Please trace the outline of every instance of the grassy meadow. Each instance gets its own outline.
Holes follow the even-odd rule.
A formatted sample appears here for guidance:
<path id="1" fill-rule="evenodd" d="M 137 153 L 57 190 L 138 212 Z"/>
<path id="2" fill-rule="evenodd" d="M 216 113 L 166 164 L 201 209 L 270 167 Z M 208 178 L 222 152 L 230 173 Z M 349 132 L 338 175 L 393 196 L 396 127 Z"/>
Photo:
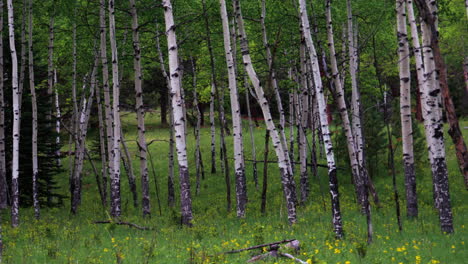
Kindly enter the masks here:
<path id="1" fill-rule="evenodd" d="M 169 130 L 159 124 L 158 112 L 151 112 L 146 115 L 146 134 L 148 142 L 154 139 L 163 140 L 152 143 L 149 148 L 154 165 L 155 176 L 149 163 L 152 218 L 142 218 L 141 208 L 134 208 L 126 176 L 122 174 L 122 220 L 153 228 L 147 231 L 111 224 L 93 224 L 93 220 L 109 220 L 109 215 L 101 204 L 91 167 L 86 160 L 83 176 L 83 189 L 82 204 L 77 215 L 70 215 L 69 200 L 60 208 L 42 208 L 40 221 L 35 220 L 33 208 L 20 208 L 20 228 L 11 229 L 9 211 L 2 211 L 2 222 L 4 246 L 4 263 L 175 263 L 245 263 L 252 255 L 261 253 L 261 250 L 226 255 L 218 253 L 265 243 L 294 238 L 301 242 L 301 251 L 295 256 L 309 263 L 346 264 L 353 263 L 414 263 L 418 264 L 439 263 L 468 263 L 467 241 L 468 235 L 468 192 L 464 189 L 463 179 L 458 169 L 452 143 L 446 134 L 451 194 L 455 233 L 450 235 L 442 234 L 439 227 L 437 211 L 433 208 L 431 174 L 427 163 L 417 165 L 419 219 L 409 219 L 405 217 L 404 185 L 400 151 L 396 153 L 395 162 L 397 173 L 403 224 L 403 231 L 399 233 L 396 221 L 390 170 L 386 169 L 387 157 L 383 156 L 378 159 L 378 175 L 374 175 L 374 181 L 381 200 L 382 208 L 373 207 L 374 243 L 366 245 L 366 218 L 358 212 L 350 179 L 350 170 L 339 170 L 341 205 L 345 236 L 344 240 L 335 240 L 332 232 L 327 173 L 326 168 L 318 168 L 318 178 L 311 178 L 311 194 L 308 202 L 298 208 L 298 223 L 293 226 L 288 225 L 277 164 L 269 164 L 268 173 L 269 178 L 266 215 L 260 214 L 261 188 L 257 190 L 253 182 L 252 163 L 246 162 L 249 200 L 246 219 L 238 219 L 234 210 L 226 212 L 225 184 L 218 159 L 218 174 L 210 174 L 210 130 L 208 125 L 201 130 L 201 141 L 206 177 L 202 182 L 199 195 L 195 195 L 194 136 L 190 126 L 187 141 L 191 168 L 194 224 L 192 228 L 181 227 L 179 223 L 179 207 L 171 208 L 167 206 L 168 149 Z M 135 140 L 137 135 L 135 114 L 123 113 L 122 122 L 126 139 L 133 157 L 133 165 L 140 191 L 139 167 Z M 263 159 L 265 129 L 261 127 L 254 129 L 257 159 Z M 58 176 L 62 194 L 68 195 L 68 171 Z M 250 140 L 246 121 L 244 127 L 245 154 L 247 159 L 251 158 Z M 258 263 L 293 263 L 290 259 L 265 259 Z M 155 189 L 155 179 L 159 185 L 162 214 L 160 216 Z M 227 137 L 228 153 L 232 158 L 232 137 Z M 258 164 L 260 180 L 263 173 L 263 164 Z M 270 147 L 270 160 L 275 160 L 274 153 Z M 65 158 L 62 162 L 66 170 L 69 163 Z M 235 193 L 232 189 L 232 202 L 235 207 Z M 464 137 L 468 139 L 468 129 L 463 129 Z M 461 127 L 468 127 L 468 121 L 462 121 Z M 92 131 L 90 138 L 96 138 L 97 131 Z M 319 163 L 326 164 L 323 155 Z M 177 172 L 176 168 L 176 192 L 178 188 Z M 333 146 L 338 149 L 347 146 Z"/>

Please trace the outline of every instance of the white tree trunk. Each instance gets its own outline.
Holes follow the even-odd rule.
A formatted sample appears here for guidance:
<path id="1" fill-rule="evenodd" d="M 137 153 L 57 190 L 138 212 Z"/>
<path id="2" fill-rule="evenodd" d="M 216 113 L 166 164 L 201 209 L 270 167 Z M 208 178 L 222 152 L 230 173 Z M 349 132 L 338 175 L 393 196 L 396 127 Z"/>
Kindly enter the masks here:
<path id="1" fill-rule="evenodd" d="M 112 156 L 111 191 L 111 216 L 115 217 L 119 217 L 121 213 L 120 183 L 120 149 L 121 137 L 120 110 L 119 101 L 120 91 L 118 59 L 118 55 L 116 39 L 115 10 L 114 8 L 115 0 L 109 0 L 109 33 L 112 57 L 112 70 L 113 92 L 112 96 L 113 98 L 112 110 L 113 116 L 113 125 Z"/>
<path id="2" fill-rule="evenodd" d="M 56 121 L 56 125 L 55 129 L 57 134 L 56 139 L 57 148 L 56 153 L 57 164 L 59 165 L 61 164 L 60 155 L 60 150 L 58 146 L 60 145 L 60 141 L 61 121 L 61 114 L 59 101 L 59 97 L 58 90 L 55 84 L 57 83 L 57 72 L 55 68 L 54 71 L 54 87 L 55 105 Z"/>
<path id="3" fill-rule="evenodd" d="M 5 113 L 4 90 L 4 74 L 3 39 L 4 24 L 3 21 L 3 12 L 4 5 L 3 0 L 0 0 L 0 209 L 6 209 L 8 205 L 7 202 L 8 193 L 7 182 L 6 169 L 5 136 Z"/>
<path id="4" fill-rule="evenodd" d="M 187 156 L 184 111 L 182 94 L 182 90 L 180 70 L 178 58 L 178 48 L 176 38 L 175 27 L 171 2 L 170 0 L 163 0 L 162 3 L 164 10 L 169 58 L 169 69 L 170 75 L 172 104 L 174 117 L 174 124 L 177 155 L 179 167 L 179 176 L 180 186 L 182 223 L 191 227 L 192 213 L 192 204 L 190 190 L 190 183 Z"/>
<path id="5" fill-rule="evenodd" d="M 435 205 L 439 212 L 439 218 L 442 231 L 449 233 L 453 232 L 453 224 L 448 182 L 448 174 L 445 153 L 444 133 L 443 128 L 442 115 L 440 109 L 439 99 L 440 95 L 440 85 L 437 76 L 433 53 L 431 46 L 432 33 L 431 26 L 422 20 L 421 25 L 423 54 L 425 54 L 423 59 L 424 65 L 424 80 L 425 84 L 422 91 L 422 108 L 423 118 L 425 119 L 426 135 L 428 146 L 429 155 L 432 156 L 431 166 L 432 170 L 435 196 Z M 426 0 L 426 5 L 431 6 Z M 408 2 L 408 7 L 411 5 Z"/>
<path id="6" fill-rule="evenodd" d="M 139 28 L 137 13 L 135 4 L 135 0 L 130 0 L 132 19 L 133 41 L 134 54 L 135 88 L 136 105 L 135 109 L 137 113 L 138 129 L 138 142 L 140 165 L 140 172 L 142 188 L 142 207 L 144 216 L 150 215 L 150 206 L 149 185 L 147 161 L 147 148 L 145 136 L 145 122 L 144 118 L 145 112 L 143 101 L 141 60 L 138 28 Z"/>
<path id="7" fill-rule="evenodd" d="M 38 119 L 37 102 L 35 88 L 33 50 L 33 0 L 29 0 L 28 25 L 28 39 L 29 61 L 29 83 L 31 95 L 32 113 L 32 173 L 33 171 L 32 179 L 33 205 L 36 219 L 39 219 L 40 215 L 40 210 L 38 192 L 38 153 L 37 146 L 38 124 Z"/>
<path id="8" fill-rule="evenodd" d="M 106 129 L 107 145 L 108 163 L 107 161 L 109 175 L 112 177 L 113 165 L 112 158 L 113 130 L 112 128 L 113 118 L 110 92 L 108 63 L 107 54 L 107 48 L 106 9 L 106 0 L 100 0 L 100 52 L 102 67 L 102 76 L 104 100 L 105 117 Z"/>
<path id="9" fill-rule="evenodd" d="M 231 110 L 233 125 L 234 155 L 235 171 L 236 187 L 237 209 L 237 217 L 245 217 L 245 208 L 247 201 L 247 190 L 245 174 L 243 148 L 242 128 L 240 108 L 238 96 L 237 84 L 234 60 L 232 52 L 229 24 L 226 7 L 226 4 L 224 0 L 220 0 L 220 6 L 223 30 L 224 46 L 226 62 L 227 66 L 230 96 Z"/>
<path id="10" fill-rule="evenodd" d="M 305 43 L 301 41 L 300 52 L 300 85 L 298 91 L 299 95 L 296 98 L 296 121 L 298 133 L 298 148 L 300 167 L 300 177 L 301 203 L 305 203 L 308 197 L 309 193 L 309 183 L 307 165 L 307 153 L 306 132 L 306 128 L 308 116 L 308 91 L 307 68 L 306 50 Z"/>
<path id="11" fill-rule="evenodd" d="M 336 174 L 336 168 L 330 131 L 329 130 L 327 115 L 326 110 L 327 105 L 324 96 L 324 92 L 321 79 L 317 56 L 311 35 L 309 20 L 307 14 L 306 4 L 305 0 L 299 0 L 301 20 L 306 43 L 312 66 L 312 71 L 315 87 L 315 92 L 317 100 L 320 117 L 320 121 L 327 160 L 329 172 L 328 171 L 329 177 L 330 193 L 332 201 L 332 221 L 334 226 L 334 230 L 337 237 L 342 237 L 342 232 L 341 213 L 339 203 L 338 182 Z"/>
<path id="12" fill-rule="evenodd" d="M 399 57 L 400 96 L 400 110 L 402 134 L 403 154 L 403 159 L 405 175 L 406 198 L 407 215 L 410 217 L 416 217 L 418 214 L 416 190 L 416 180 L 414 166 L 413 141 L 413 136 L 411 112 L 411 90 L 410 59 L 410 55 L 407 30 L 406 17 L 406 7 L 405 0 L 396 0 L 397 22 L 398 53 Z"/>
<path id="13" fill-rule="evenodd" d="M 11 190 L 12 204 L 11 208 L 12 224 L 13 228 L 19 226 L 19 188 L 18 184 L 19 168 L 19 154 L 20 132 L 20 123 L 21 117 L 20 108 L 21 94 L 18 87 L 18 65 L 17 54 L 15 44 L 14 21 L 13 0 L 7 0 L 8 12 L 8 17 L 9 39 L 12 68 L 12 92 L 13 120 L 13 126 L 12 133 L 13 137 L 12 156 L 12 175 Z"/>
<path id="14" fill-rule="evenodd" d="M 284 147 L 285 144 L 279 134 L 273 121 L 268 102 L 265 96 L 264 91 L 253 66 L 249 52 L 249 48 L 243 20 L 241 12 L 241 9 L 239 0 L 235 0 L 235 5 L 236 15 L 235 13 L 240 34 L 240 39 L 243 61 L 246 71 L 253 86 L 257 97 L 258 103 L 261 107 L 267 128 L 270 132 L 271 139 L 278 159 L 278 163 L 280 170 L 284 194 L 286 199 L 288 214 L 288 219 L 291 224 L 295 223 L 297 221 L 296 214 L 296 204 L 297 200 L 295 186 L 291 164 L 288 153 Z"/>
<path id="15" fill-rule="evenodd" d="M 353 179 L 354 183 L 356 187 L 356 192 L 362 188 L 364 184 L 364 180 L 360 173 L 359 166 L 357 158 L 356 147 L 350 122 L 348 112 L 348 110 L 345 99 L 345 93 L 343 87 L 344 81 L 341 75 L 338 70 L 337 57 L 334 44 L 334 39 L 332 22 L 331 9 L 331 0 L 326 1 L 327 30 L 328 40 L 328 44 L 330 51 L 330 60 L 331 64 L 332 78 L 335 88 L 336 98 L 342 122 L 343 128 L 347 141 L 347 146 L 351 167 Z"/>

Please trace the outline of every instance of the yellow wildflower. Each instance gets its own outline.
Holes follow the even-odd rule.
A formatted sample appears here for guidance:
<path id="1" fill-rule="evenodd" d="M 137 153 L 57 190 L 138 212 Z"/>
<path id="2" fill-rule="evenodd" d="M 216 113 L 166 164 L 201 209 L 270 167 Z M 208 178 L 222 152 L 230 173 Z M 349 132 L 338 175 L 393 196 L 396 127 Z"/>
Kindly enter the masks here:
<path id="1" fill-rule="evenodd" d="M 335 248 L 334 253 L 337 254 L 341 253 L 341 250 L 337 248 Z"/>

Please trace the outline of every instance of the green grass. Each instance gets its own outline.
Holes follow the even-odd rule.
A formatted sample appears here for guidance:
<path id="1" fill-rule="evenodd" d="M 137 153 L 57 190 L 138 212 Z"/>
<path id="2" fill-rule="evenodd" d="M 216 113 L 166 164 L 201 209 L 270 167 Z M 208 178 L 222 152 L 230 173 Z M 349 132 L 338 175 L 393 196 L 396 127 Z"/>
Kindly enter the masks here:
<path id="1" fill-rule="evenodd" d="M 96 220 L 106 220 L 110 216 L 101 206 L 91 168 L 86 163 L 84 171 L 82 204 L 76 217 L 70 214 L 68 199 L 62 208 L 42 208 L 40 221 L 34 220 L 32 208 L 20 209 L 20 228 L 10 228 L 9 213 L 3 212 L 4 263 L 116 263 L 119 257 L 123 263 L 243 263 L 258 251 L 227 255 L 217 255 L 222 252 L 258 244 L 293 238 L 300 240 L 301 250 L 297 257 L 315 263 L 466 263 L 468 251 L 464 242 L 468 236 L 468 216 L 467 193 L 457 166 L 452 144 L 447 139 L 448 162 L 455 232 L 449 236 L 440 232 L 437 213 L 433 208 L 430 170 L 421 165 L 417 172 L 420 218 L 411 220 L 404 217 L 405 203 L 402 199 L 403 231 L 398 232 L 395 216 L 390 173 L 380 164 L 382 175 L 377 175 L 374 180 L 382 202 L 382 208 L 372 210 L 375 235 L 373 244 L 367 246 L 365 218 L 358 212 L 350 179 L 350 171 L 339 170 L 341 200 L 345 237 L 342 241 L 335 241 L 332 231 L 326 169 L 319 168 L 319 179 L 311 179 L 311 199 L 298 209 L 298 223 L 293 226 L 288 225 L 277 165 L 269 164 L 269 185 L 266 216 L 260 214 L 260 191 L 255 189 L 252 177 L 252 163 L 246 163 L 249 202 L 246 219 L 237 219 L 235 211 L 226 212 L 225 185 L 222 173 L 210 174 L 210 143 L 209 126 L 202 129 L 202 148 L 207 178 L 202 181 L 201 192 L 197 197 L 194 192 L 194 165 L 191 169 L 194 227 L 188 228 L 179 226 L 179 207 L 169 208 L 167 204 L 168 144 L 160 141 L 154 142 L 150 148 L 161 193 L 162 215 L 158 213 L 153 176 L 150 177 L 152 217 L 144 220 L 140 208 L 133 207 L 126 176 L 122 175 L 122 196 L 123 220 L 154 228 L 150 231 L 141 231 L 124 226 L 91 224 Z M 146 117 L 147 131 L 147 140 L 158 139 L 168 140 L 168 129 L 160 126 L 158 113 L 148 113 Z M 136 155 L 136 121 L 133 114 L 124 114 L 123 119 L 124 130 L 132 154 Z M 264 142 L 264 128 L 255 128 L 255 136 L 258 159 L 263 158 Z M 193 166 L 195 142 L 191 128 L 188 138 L 189 163 Z M 400 196 L 404 196 L 404 186 L 398 152 L 395 163 L 398 169 L 398 185 Z M 67 194 L 68 172 L 60 174 L 61 193 Z M 246 158 L 251 158 L 247 125 L 244 129 Z M 293 263 L 284 259 L 269 259 L 262 263 Z M 227 137 L 228 149 L 232 155 L 232 137 Z M 133 163 L 136 175 L 138 175 L 138 159 L 134 158 Z M 461 127 L 468 127 L 468 121 L 463 121 Z M 259 165 L 259 177 L 263 171 L 263 165 Z M 275 154 L 270 152 L 270 160 L 275 160 Z M 463 130 L 466 139 L 468 131 Z M 334 146 L 342 149 L 346 146 Z M 232 200 L 235 207 L 234 194 Z"/>

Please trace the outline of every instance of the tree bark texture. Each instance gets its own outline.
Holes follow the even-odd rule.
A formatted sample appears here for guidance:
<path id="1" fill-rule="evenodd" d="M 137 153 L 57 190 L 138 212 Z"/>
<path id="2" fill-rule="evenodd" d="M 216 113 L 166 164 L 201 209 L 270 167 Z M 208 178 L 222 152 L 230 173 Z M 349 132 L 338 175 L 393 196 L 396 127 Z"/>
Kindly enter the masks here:
<path id="1" fill-rule="evenodd" d="M 296 204 L 297 200 L 294 180 L 288 153 L 284 147 L 285 143 L 283 143 L 280 135 L 279 134 L 273 121 L 269 105 L 265 95 L 264 91 L 253 66 L 250 55 L 247 37 L 241 12 L 240 0 L 235 0 L 235 14 L 239 31 L 240 44 L 244 66 L 255 91 L 258 103 L 261 107 L 267 128 L 270 132 L 270 136 L 278 159 L 278 163 L 281 175 L 281 179 L 283 187 L 283 192 L 285 196 L 288 213 L 288 219 L 291 225 L 297 221 L 296 214 Z"/>
<path id="2" fill-rule="evenodd" d="M 147 160 L 147 148 L 145 136 L 145 122 L 144 118 L 145 114 L 145 110 L 143 100 L 142 81 L 141 58 L 141 54 L 139 32 L 139 26 L 135 0 L 130 0 L 130 5 L 132 17 L 133 44 L 134 52 L 134 70 L 135 74 L 134 79 L 136 104 L 134 109 L 137 113 L 138 131 L 138 144 L 140 164 L 140 173 L 142 188 L 142 208 L 144 216 L 150 215 L 150 207 L 149 184 Z"/>
<path id="3" fill-rule="evenodd" d="M 336 168 L 330 131 L 329 132 L 328 120 L 326 110 L 327 105 L 325 100 L 323 87 L 319 68 L 318 59 L 312 39 L 309 21 L 307 14 L 306 4 L 305 0 L 299 0 L 301 22 L 310 59 L 312 66 L 312 71 L 316 96 L 318 105 L 323 140 L 327 158 L 328 168 L 329 182 L 332 210 L 332 220 L 336 237 L 343 237 L 343 230 L 341 218 L 341 214 L 339 201 L 338 182 L 336 174 Z"/>
<path id="4" fill-rule="evenodd" d="M 412 118 L 411 115 L 411 91 L 410 58 L 410 53 L 408 39 L 406 17 L 406 7 L 405 0 L 396 0 L 397 31 L 399 63 L 400 93 L 400 112 L 402 135 L 403 159 L 405 178 L 406 200 L 407 216 L 412 217 L 417 217 L 418 213 L 416 186 L 416 180 L 414 164 Z"/>
<path id="5" fill-rule="evenodd" d="M 20 108 L 21 94 L 18 85 L 18 62 L 15 44 L 14 19 L 13 0 L 7 0 L 8 14 L 9 41 L 11 57 L 12 71 L 12 80 L 13 124 L 12 134 L 13 138 L 12 155 L 12 170 L 11 193 L 12 200 L 11 211 L 11 217 L 12 215 L 11 223 L 13 227 L 17 227 L 19 224 L 19 186 L 18 182 L 19 170 L 19 154 L 20 132 L 20 123 L 21 117 Z"/>
<path id="6" fill-rule="evenodd" d="M 6 170 L 5 133 L 5 112 L 4 89 L 4 72 L 3 41 L 3 35 L 4 27 L 3 18 L 4 8 L 4 4 L 3 0 L 0 0 L 0 209 L 6 209 L 8 205 L 7 203 L 8 195 L 7 179 Z"/>
<path id="7" fill-rule="evenodd" d="M 180 68 L 178 58 L 178 50 L 172 6 L 170 0 L 163 0 L 162 3 L 164 10 L 169 58 L 169 67 L 171 86 L 172 107 L 173 107 L 176 148 L 179 167 L 179 178 L 181 202 L 181 223 L 188 226 L 191 226 L 192 214 L 192 204 L 190 190 L 190 185 L 185 134 L 185 122 L 183 110 L 182 85 L 181 84 Z"/>
<path id="8" fill-rule="evenodd" d="M 233 126 L 233 138 L 235 171 L 236 187 L 237 215 L 239 217 L 245 217 L 245 209 L 247 202 L 247 190 L 245 172 L 244 164 L 243 143 L 242 128 L 240 108 L 238 96 L 237 84 L 234 59 L 233 57 L 232 50 L 233 45 L 231 44 L 229 24 L 226 7 L 226 4 L 224 0 L 220 0 L 221 20 L 222 18 L 223 34 L 225 55 L 228 73 L 228 79 L 230 95 L 231 111 Z"/>

